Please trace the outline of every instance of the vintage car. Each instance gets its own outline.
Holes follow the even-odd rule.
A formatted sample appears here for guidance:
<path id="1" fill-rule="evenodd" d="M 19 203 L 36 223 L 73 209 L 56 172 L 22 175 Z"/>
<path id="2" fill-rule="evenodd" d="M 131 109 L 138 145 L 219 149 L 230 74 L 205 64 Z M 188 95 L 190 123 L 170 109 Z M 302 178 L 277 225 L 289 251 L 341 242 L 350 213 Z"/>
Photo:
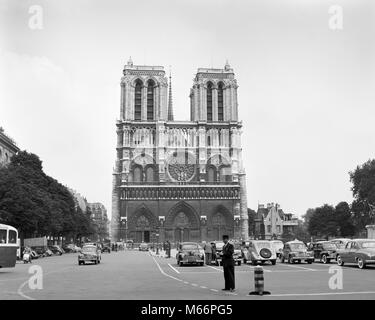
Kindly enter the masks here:
<path id="1" fill-rule="evenodd" d="M 240 242 L 237 242 L 233 243 L 234 247 L 234 251 L 233 258 L 236 264 L 239 266 L 241 265 L 243 260 L 242 251 L 242 246 Z"/>
<path id="2" fill-rule="evenodd" d="M 78 263 L 79 265 L 84 264 L 87 262 L 92 262 L 95 264 L 99 264 L 101 261 L 101 252 L 98 246 L 89 244 L 91 245 L 84 245 L 81 250 L 81 251 L 78 256 Z"/>
<path id="3" fill-rule="evenodd" d="M 336 245 L 337 249 L 344 249 L 346 245 L 350 240 L 351 242 L 351 239 L 345 238 L 336 238 L 338 239 L 334 239 L 330 240 L 330 242 Z"/>
<path id="4" fill-rule="evenodd" d="M 335 260 L 337 256 L 337 248 L 336 244 L 335 244 L 330 241 L 321 241 L 317 242 L 314 242 L 310 243 L 308 247 L 308 251 L 311 251 L 315 261 L 316 259 L 325 264 L 330 263 L 331 260 Z"/>
<path id="5" fill-rule="evenodd" d="M 178 251 L 176 255 L 177 265 L 181 266 L 185 264 L 197 264 L 203 266 L 204 264 L 205 255 L 203 249 L 198 243 L 194 242 L 181 242 L 178 247 Z"/>
<path id="6" fill-rule="evenodd" d="M 277 257 L 280 258 L 283 250 L 284 244 L 281 240 L 270 240 L 271 244 L 275 250 L 276 252 Z"/>
<path id="7" fill-rule="evenodd" d="M 277 258 L 276 251 L 269 240 L 252 240 L 249 242 L 248 249 L 248 254 L 246 258 L 246 262 L 251 262 L 252 265 L 257 265 L 258 263 L 262 263 L 262 264 L 268 261 L 273 265 L 277 264 L 276 263 Z"/>
<path id="8" fill-rule="evenodd" d="M 149 245 L 146 243 L 143 242 L 139 244 L 139 251 L 149 251 Z"/>
<path id="9" fill-rule="evenodd" d="M 344 249 L 339 249 L 338 251 L 337 262 L 339 266 L 343 266 L 345 264 L 356 264 L 360 269 L 364 269 L 368 265 L 375 264 L 375 239 L 355 239 L 348 242 Z"/>
<path id="10" fill-rule="evenodd" d="M 284 244 L 283 252 L 282 253 L 281 258 L 280 258 L 282 263 L 286 262 L 286 261 L 292 264 L 293 263 L 298 262 L 296 263 L 301 263 L 302 261 L 306 262 L 310 264 L 314 261 L 314 257 L 312 252 L 307 250 L 307 249 L 306 245 L 301 241 L 295 240 L 294 241 L 290 241 Z"/>

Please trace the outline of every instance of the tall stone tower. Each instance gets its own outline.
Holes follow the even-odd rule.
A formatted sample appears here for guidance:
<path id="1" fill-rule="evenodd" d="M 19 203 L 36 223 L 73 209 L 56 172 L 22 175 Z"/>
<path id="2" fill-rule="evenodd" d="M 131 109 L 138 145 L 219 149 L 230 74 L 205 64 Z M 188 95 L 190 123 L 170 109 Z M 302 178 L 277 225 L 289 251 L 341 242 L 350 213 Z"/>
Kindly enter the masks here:
<path id="1" fill-rule="evenodd" d="M 169 79 L 169 90 L 164 68 L 159 66 L 137 66 L 130 59 L 124 68 L 121 86 L 120 118 L 117 122 L 117 156 L 113 176 L 112 217 L 112 236 L 114 240 L 131 239 L 136 242 L 151 242 L 169 240 L 173 242 L 186 241 L 219 240 L 224 233 L 239 239 L 248 239 L 247 221 L 246 184 L 241 154 L 241 124 L 238 120 L 237 85 L 233 71 L 227 62 L 224 69 L 198 69 L 190 94 L 191 117 L 190 121 L 174 121 L 171 85 L 171 75 Z"/>

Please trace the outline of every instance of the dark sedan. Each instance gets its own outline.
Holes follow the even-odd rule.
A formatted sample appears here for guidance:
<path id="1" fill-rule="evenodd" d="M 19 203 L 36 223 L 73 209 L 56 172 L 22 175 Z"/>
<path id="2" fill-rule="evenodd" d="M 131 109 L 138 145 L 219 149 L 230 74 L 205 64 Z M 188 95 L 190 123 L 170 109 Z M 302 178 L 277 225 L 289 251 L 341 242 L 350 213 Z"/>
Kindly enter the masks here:
<path id="1" fill-rule="evenodd" d="M 204 259 L 205 257 L 203 248 L 197 243 L 193 242 L 184 242 L 179 245 L 178 250 L 176 257 L 177 261 L 177 264 L 181 266 L 184 264 L 198 264 L 202 266 L 204 265 Z"/>

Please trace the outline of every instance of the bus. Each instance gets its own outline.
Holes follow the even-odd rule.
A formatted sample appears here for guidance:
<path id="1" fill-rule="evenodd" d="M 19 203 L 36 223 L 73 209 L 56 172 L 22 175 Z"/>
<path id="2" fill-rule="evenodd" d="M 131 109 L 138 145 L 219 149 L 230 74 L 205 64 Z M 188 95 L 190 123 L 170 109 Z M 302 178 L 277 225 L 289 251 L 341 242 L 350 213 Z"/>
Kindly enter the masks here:
<path id="1" fill-rule="evenodd" d="M 17 249 L 19 249 L 18 238 L 18 233 L 17 229 L 11 226 L 3 224 L 0 224 L 0 268 L 11 268 L 15 267 L 16 263 L 17 255 Z"/>

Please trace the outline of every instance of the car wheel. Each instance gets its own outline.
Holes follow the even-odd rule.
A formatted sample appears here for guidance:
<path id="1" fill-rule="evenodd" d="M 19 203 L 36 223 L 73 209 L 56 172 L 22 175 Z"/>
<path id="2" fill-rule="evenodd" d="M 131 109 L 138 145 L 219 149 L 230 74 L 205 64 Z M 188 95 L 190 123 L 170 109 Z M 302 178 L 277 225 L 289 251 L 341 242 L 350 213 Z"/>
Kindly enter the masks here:
<path id="1" fill-rule="evenodd" d="M 357 260 L 357 264 L 360 269 L 362 269 L 366 268 L 366 265 L 362 258 L 358 258 Z"/>
<path id="2" fill-rule="evenodd" d="M 297 260 L 297 263 L 300 264 L 301 262 L 301 260 Z"/>
<path id="3" fill-rule="evenodd" d="M 181 261 L 179 261 L 178 264 L 181 268 L 183 266 L 183 262 Z"/>
<path id="4" fill-rule="evenodd" d="M 292 258 L 293 257 L 289 257 L 288 262 L 289 264 L 293 264 L 294 262 Z"/>
<path id="5" fill-rule="evenodd" d="M 95 260 L 94 262 L 95 266 L 98 262 L 98 260 Z"/>
<path id="6" fill-rule="evenodd" d="M 336 259 L 337 260 L 337 264 L 340 266 L 343 266 L 344 265 L 344 261 L 343 263 L 341 256 L 339 254 Z"/>
<path id="7" fill-rule="evenodd" d="M 274 265 L 276 265 L 276 260 L 271 260 L 271 264 Z"/>
<path id="8" fill-rule="evenodd" d="M 312 264 L 313 262 L 313 260 L 309 259 L 311 260 L 307 260 L 308 265 L 309 264 Z"/>
<path id="9" fill-rule="evenodd" d="M 238 266 L 241 266 L 241 261 L 238 261 Z"/>
<path id="10" fill-rule="evenodd" d="M 321 258 L 321 262 L 324 264 L 327 264 L 327 256 L 325 255 L 324 254 Z"/>
<path id="11" fill-rule="evenodd" d="M 252 261 L 252 265 L 255 266 L 257 265 L 257 261 Z"/>
<path id="12" fill-rule="evenodd" d="M 247 260 L 245 258 L 244 260 L 244 264 L 247 264 Z"/>
<path id="13" fill-rule="evenodd" d="M 282 263 L 286 262 L 285 261 L 283 256 L 280 257 L 281 263 Z"/>

